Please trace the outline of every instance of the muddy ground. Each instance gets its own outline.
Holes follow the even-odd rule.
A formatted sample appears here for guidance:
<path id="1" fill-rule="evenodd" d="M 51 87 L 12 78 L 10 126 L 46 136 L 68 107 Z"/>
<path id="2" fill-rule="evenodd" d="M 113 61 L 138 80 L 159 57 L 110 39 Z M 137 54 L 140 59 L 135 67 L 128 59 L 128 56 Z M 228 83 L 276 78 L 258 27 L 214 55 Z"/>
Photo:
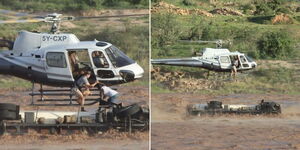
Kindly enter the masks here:
<path id="1" fill-rule="evenodd" d="M 42 134 L 35 131 L 30 131 L 29 134 L 23 135 L 5 135 L 0 137 L 0 150 L 4 149 L 17 150 L 22 149 L 39 150 L 41 149 L 50 150 L 54 149 L 59 150 L 79 150 L 108 149 L 106 150 L 115 149 L 127 149 L 132 150 L 148 149 L 149 145 L 148 139 L 149 139 L 149 131 L 141 132 L 136 132 L 130 135 L 130 134 L 122 132 L 118 132 L 114 130 L 110 130 L 106 132 L 100 132 L 94 135 L 89 135 L 85 133 L 68 134 L 60 135 Z M 138 102 L 144 102 L 147 106 L 149 94 L 148 94 L 148 86 L 141 86 L 125 85 L 114 86 L 121 95 L 119 98 L 125 105 L 127 105 Z M 31 102 L 31 98 L 28 94 L 31 90 L 23 90 L 20 89 L 16 90 L 0 90 L 1 103 L 7 102 L 16 104 L 21 105 L 21 109 L 31 110 L 38 108 L 35 106 L 28 106 Z M 77 110 L 77 106 L 52 107 L 54 106 L 40 106 L 38 110 Z M 87 110 L 97 108 L 97 104 L 86 107 Z M 52 89 L 52 87 L 44 87 L 44 89 Z"/>
<path id="2" fill-rule="evenodd" d="M 152 149 L 156 150 L 162 149 L 187 150 L 201 149 L 205 150 L 216 149 L 232 150 L 230 149 L 244 150 L 253 149 L 257 150 L 268 149 L 300 149 L 300 98 L 298 95 L 292 96 L 285 95 L 247 94 L 221 95 L 223 96 L 211 95 L 189 94 L 188 93 L 182 94 L 152 94 L 152 134 L 151 141 Z M 233 104 L 256 104 L 262 99 L 263 99 L 280 103 L 282 107 L 282 114 L 278 116 L 252 116 L 248 115 L 240 116 L 235 115 L 233 116 L 218 116 L 210 117 L 206 116 L 200 117 L 187 117 L 185 111 L 186 105 L 190 103 L 205 103 L 211 100 L 219 100 L 224 103 Z"/>

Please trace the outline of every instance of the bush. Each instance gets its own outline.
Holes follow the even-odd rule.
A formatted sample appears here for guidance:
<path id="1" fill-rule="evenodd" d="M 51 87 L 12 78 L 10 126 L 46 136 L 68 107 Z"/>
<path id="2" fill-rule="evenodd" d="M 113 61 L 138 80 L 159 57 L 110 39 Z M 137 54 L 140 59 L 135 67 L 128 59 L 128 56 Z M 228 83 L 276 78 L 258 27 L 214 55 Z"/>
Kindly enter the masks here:
<path id="1" fill-rule="evenodd" d="M 285 7 L 281 7 L 276 10 L 276 14 L 281 14 L 282 13 L 287 14 L 291 14 L 291 10 L 289 8 Z"/>
<path id="2" fill-rule="evenodd" d="M 251 4 L 246 4 L 242 6 L 243 13 L 246 14 L 253 14 L 253 12 L 254 12 L 256 8 L 255 5 Z"/>
<path id="3" fill-rule="evenodd" d="M 175 15 L 171 14 L 172 13 L 169 13 L 165 14 L 158 14 L 154 17 L 150 18 L 152 19 L 152 44 L 155 48 L 156 47 L 162 48 L 167 46 L 167 45 L 172 43 L 178 40 L 179 34 L 179 30 L 178 23 L 177 23 Z"/>
<path id="4" fill-rule="evenodd" d="M 256 7 L 256 11 L 255 14 L 262 15 L 273 15 L 277 13 L 278 12 L 282 11 L 286 11 L 288 10 L 284 9 L 281 8 L 284 3 L 286 3 L 286 1 L 282 0 L 270 0 L 268 1 L 259 1 L 255 2 Z"/>
<path id="5" fill-rule="evenodd" d="M 196 2 L 193 0 L 183 0 L 182 3 L 187 6 L 191 6 L 196 5 Z"/>
<path id="6" fill-rule="evenodd" d="M 260 3 L 262 4 L 258 4 L 257 3 L 256 8 L 255 14 L 258 15 L 273 15 L 274 14 L 274 10 L 269 7 L 266 3 Z"/>
<path id="7" fill-rule="evenodd" d="M 234 35 L 232 33 L 235 28 L 227 27 L 225 27 L 217 23 L 213 23 L 211 22 L 205 26 L 203 30 L 201 39 L 204 40 L 209 40 L 224 39 L 222 40 L 228 39 L 232 39 Z"/>
<path id="8" fill-rule="evenodd" d="M 271 58 L 275 59 L 286 58 L 291 57 L 293 53 L 293 42 L 290 36 L 285 32 L 269 32 L 262 36 L 260 40 L 258 41 L 258 45 L 259 53 L 261 58 Z"/>

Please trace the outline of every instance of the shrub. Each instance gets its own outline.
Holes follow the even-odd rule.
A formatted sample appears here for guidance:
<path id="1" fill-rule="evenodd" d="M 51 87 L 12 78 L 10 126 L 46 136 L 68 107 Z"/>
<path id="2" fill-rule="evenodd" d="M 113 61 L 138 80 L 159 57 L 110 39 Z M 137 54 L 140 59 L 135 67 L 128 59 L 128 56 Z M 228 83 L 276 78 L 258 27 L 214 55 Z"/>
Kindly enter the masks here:
<path id="1" fill-rule="evenodd" d="M 178 40 L 179 34 L 179 30 L 178 23 L 177 23 L 175 15 L 171 14 L 172 13 L 169 13 L 165 14 L 158 14 L 154 17 L 150 18 L 152 19 L 152 45 L 155 47 L 164 47 Z"/>
<path id="2" fill-rule="evenodd" d="M 267 1 L 256 1 L 255 3 L 256 7 L 256 11 L 255 14 L 262 15 L 273 15 L 277 13 L 278 12 L 283 11 L 287 11 L 287 8 L 285 9 L 282 8 L 282 5 L 287 2 L 283 0 L 271 0 Z"/>
<path id="3" fill-rule="evenodd" d="M 251 4 L 246 4 L 242 6 L 243 13 L 246 14 L 253 14 L 253 12 L 254 12 L 256 8 L 255 5 Z"/>
<path id="4" fill-rule="evenodd" d="M 258 41 L 258 45 L 259 53 L 261 58 L 270 58 L 277 59 L 291 57 L 293 52 L 293 42 L 290 36 L 285 32 L 269 32 L 262 36 L 260 40 Z"/>
<path id="5" fill-rule="evenodd" d="M 285 7 L 281 7 L 276 10 L 276 14 L 281 14 L 282 13 L 287 14 L 291 14 L 291 10 L 289 8 Z"/>
<path id="6" fill-rule="evenodd" d="M 196 2 L 193 0 L 183 0 L 182 3 L 187 6 L 191 6 L 196 5 Z"/>

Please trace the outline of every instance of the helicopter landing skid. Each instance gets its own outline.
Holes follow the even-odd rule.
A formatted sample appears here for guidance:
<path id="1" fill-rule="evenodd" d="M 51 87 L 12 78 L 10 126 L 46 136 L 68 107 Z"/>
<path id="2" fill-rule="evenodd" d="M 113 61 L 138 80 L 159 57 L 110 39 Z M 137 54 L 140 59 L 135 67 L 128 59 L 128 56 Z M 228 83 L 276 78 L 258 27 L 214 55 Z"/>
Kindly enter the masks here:
<path id="1" fill-rule="evenodd" d="M 41 88 L 37 91 L 34 90 L 34 83 L 32 83 L 32 92 L 28 94 L 31 96 L 31 104 L 29 105 L 38 106 L 79 106 L 79 104 L 75 101 L 77 100 L 76 96 L 74 92 L 72 92 L 72 88 L 68 88 L 50 89 L 43 89 L 43 85 L 41 83 L 40 87 Z M 90 89 L 91 94 L 87 95 L 85 99 L 85 106 L 88 106 L 93 105 L 99 102 L 100 98 L 100 93 L 98 89 L 96 88 L 92 88 L 94 89 Z"/>

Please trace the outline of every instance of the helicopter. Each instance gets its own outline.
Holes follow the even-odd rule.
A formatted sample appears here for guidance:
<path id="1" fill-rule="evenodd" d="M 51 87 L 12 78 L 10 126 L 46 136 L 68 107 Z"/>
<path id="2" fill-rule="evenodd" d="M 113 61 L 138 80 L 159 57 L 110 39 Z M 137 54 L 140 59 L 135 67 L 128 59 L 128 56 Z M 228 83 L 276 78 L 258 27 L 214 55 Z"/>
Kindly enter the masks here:
<path id="1" fill-rule="evenodd" d="M 226 42 L 222 40 L 210 41 L 190 41 L 180 40 L 183 42 L 209 43 L 214 43 L 216 44 L 216 48 L 205 48 L 199 53 L 195 53 L 196 57 L 184 58 L 180 58 L 158 59 L 152 59 L 151 62 L 152 65 L 165 65 L 176 66 L 195 67 L 207 69 L 208 71 L 223 72 L 230 72 L 231 70 L 233 61 L 237 59 L 239 64 L 237 67 L 237 71 L 242 71 L 249 70 L 253 69 L 257 67 L 257 63 L 251 58 L 245 54 L 237 51 L 234 52 L 230 52 L 229 50 L 225 48 L 221 48 L 223 43 L 225 43 Z"/>
<path id="2" fill-rule="evenodd" d="M 33 83 L 39 83 L 42 85 L 46 85 L 64 87 L 70 87 L 74 85 L 74 81 L 79 78 L 84 71 L 92 71 L 91 79 L 96 80 L 109 85 L 113 85 L 130 82 L 143 77 L 144 70 L 139 64 L 130 58 L 118 48 L 112 44 L 107 42 L 95 40 L 93 41 L 80 41 L 74 34 L 68 33 L 60 33 L 59 29 L 61 21 L 71 21 L 77 19 L 84 19 L 85 17 L 77 17 L 70 16 L 64 17 L 62 14 L 54 13 L 46 16 L 37 16 L 32 19 L 24 20 L 6 20 L 0 21 L 0 24 L 13 23 L 42 22 L 53 23 L 49 33 L 44 33 L 24 31 L 20 31 L 15 41 L 4 40 L 0 40 L 9 50 L 4 50 L 0 51 L 0 74 L 10 75 L 22 78 Z M 100 16 L 86 18 L 98 18 L 119 17 L 142 16 L 149 15 L 147 14 L 134 14 L 130 15 Z M 4 10 L 0 10 L 0 13 L 7 14 L 13 14 L 16 16 L 24 16 L 29 14 L 23 13 L 15 13 L 12 11 Z"/>

